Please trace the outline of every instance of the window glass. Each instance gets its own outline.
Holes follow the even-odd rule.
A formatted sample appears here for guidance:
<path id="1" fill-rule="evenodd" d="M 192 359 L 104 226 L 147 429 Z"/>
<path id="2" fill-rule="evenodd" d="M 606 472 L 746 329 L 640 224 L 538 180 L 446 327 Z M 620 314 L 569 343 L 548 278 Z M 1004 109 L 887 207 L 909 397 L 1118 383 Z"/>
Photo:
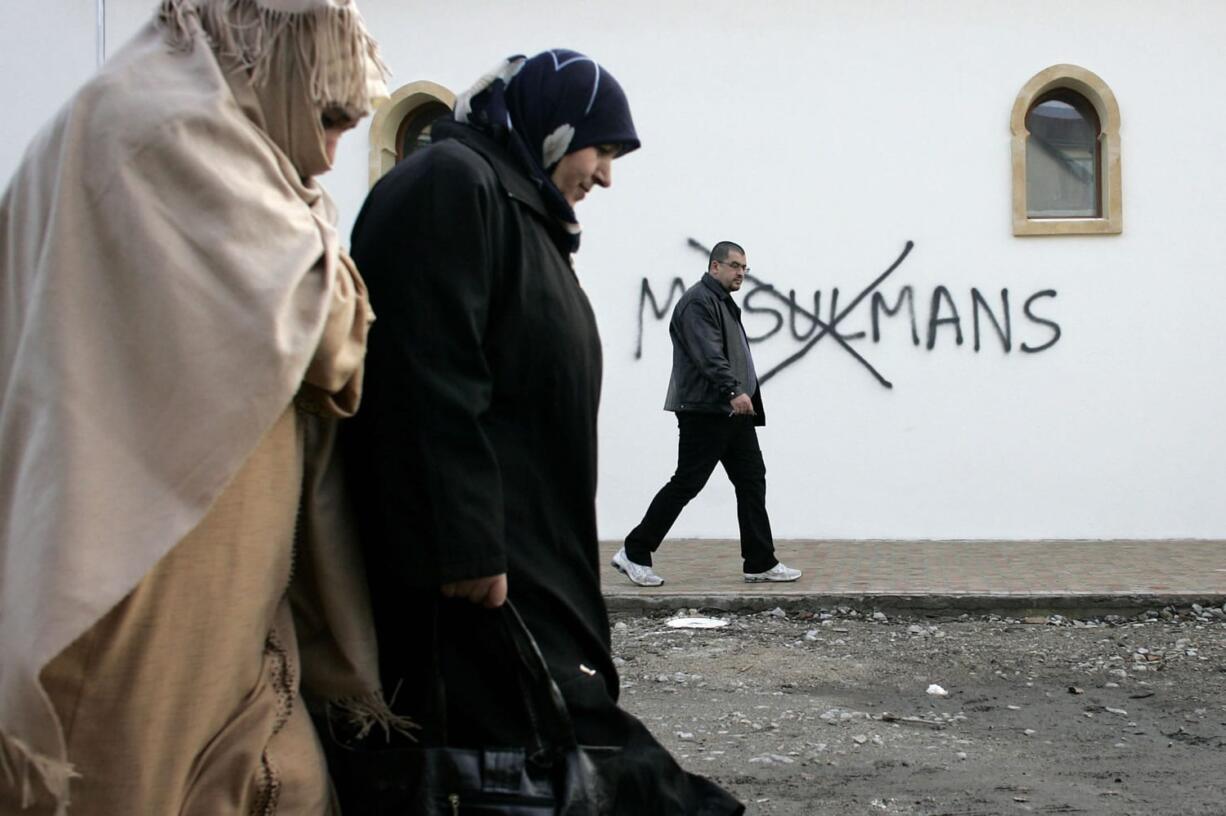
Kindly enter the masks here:
<path id="1" fill-rule="evenodd" d="M 1028 134 L 1026 149 L 1026 173 L 1028 217 L 1035 218 L 1101 217 L 1100 123 L 1094 108 L 1084 96 L 1065 88 L 1039 97 L 1027 113 L 1025 123 Z"/>
<path id="2" fill-rule="evenodd" d="M 431 143 L 431 128 L 435 122 L 451 113 L 451 109 L 441 101 L 431 101 L 414 108 L 402 121 L 397 135 L 396 148 L 397 160 L 402 159 L 419 149 Z"/>

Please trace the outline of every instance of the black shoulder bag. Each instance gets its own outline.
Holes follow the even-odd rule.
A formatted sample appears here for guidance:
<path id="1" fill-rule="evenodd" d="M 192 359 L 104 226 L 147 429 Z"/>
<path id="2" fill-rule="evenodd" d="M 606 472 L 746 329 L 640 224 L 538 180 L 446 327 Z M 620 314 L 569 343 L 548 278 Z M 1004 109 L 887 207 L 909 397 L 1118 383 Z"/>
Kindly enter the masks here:
<path id="1" fill-rule="evenodd" d="M 585 747 L 578 744 L 565 702 L 532 635 L 510 601 L 501 609 L 517 659 L 524 701 L 533 732 L 532 745 L 470 748 L 446 747 L 445 691 L 436 662 L 434 666 L 434 694 L 443 747 L 422 746 L 371 748 L 368 741 L 353 746 L 327 730 L 322 735 L 332 777 L 347 816 L 602 816 L 611 812 L 611 792 L 602 781 L 595 760 L 614 760 L 606 766 L 615 769 L 618 747 Z"/>

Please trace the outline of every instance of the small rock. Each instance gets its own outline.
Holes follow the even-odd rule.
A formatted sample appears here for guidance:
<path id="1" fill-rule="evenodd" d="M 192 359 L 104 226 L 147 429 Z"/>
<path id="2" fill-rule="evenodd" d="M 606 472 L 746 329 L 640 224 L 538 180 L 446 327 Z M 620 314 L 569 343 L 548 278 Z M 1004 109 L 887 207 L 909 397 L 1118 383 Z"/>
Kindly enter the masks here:
<path id="1" fill-rule="evenodd" d="M 1084 691 L 1082 688 L 1075 686 L 1069 686 L 1067 691 L 1071 694 L 1078 695 L 1084 694 Z"/>
<path id="2" fill-rule="evenodd" d="M 957 759 L 964 761 L 967 759 L 967 753 L 962 751 L 958 751 L 955 755 Z"/>
<path id="3" fill-rule="evenodd" d="M 863 745 L 868 741 L 868 737 L 865 735 L 853 735 L 852 740 L 857 744 Z"/>
<path id="4" fill-rule="evenodd" d="M 944 688 L 937 684 L 930 684 L 927 689 L 927 693 L 934 696 L 945 697 L 949 694 Z"/>
<path id="5" fill-rule="evenodd" d="M 1127 716 L 1127 711 L 1123 709 L 1110 707 L 1105 707 L 1106 712 L 1123 716 Z"/>
<path id="6" fill-rule="evenodd" d="M 1027 736 L 1032 736 L 1037 732 L 1033 729 L 1028 728 L 1023 730 L 1023 734 Z"/>
<path id="7" fill-rule="evenodd" d="M 683 741 L 691 741 L 695 738 L 693 732 L 678 731 L 675 734 L 677 738 Z"/>
<path id="8" fill-rule="evenodd" d="M 887 622 L 888 620 L 887 616 L 883 612 L 877 611 L 872 614 L 872 620 L 879 622 Z"/>
<path id="9" fill-rule="evenodd" d="M 614 625 L 614 629 L 618 631 L 624 631 L 629 628 L 625 621 L 619 621 Z"/>
<path id="10" fill-rule="evenodd" d="M 806 632 L 804 636 L 804 640 L 812 642 L 818 640 L 819 634 L 818 629 L 811 629 Z"/>
<path id="11" fill-rule="evenodd" d="M 791 764 L 795 761 L 790 757 L 777 754 L 768 754 L 754 757 L 747 760 L 751 763 L 759 764 Z"/>
<path id="12" fill-rule="evenodd" d="M 764 614 L 770 617 L 775 618 L 786 618 L 787 614 L 782 608 L 777 607 Z"/>

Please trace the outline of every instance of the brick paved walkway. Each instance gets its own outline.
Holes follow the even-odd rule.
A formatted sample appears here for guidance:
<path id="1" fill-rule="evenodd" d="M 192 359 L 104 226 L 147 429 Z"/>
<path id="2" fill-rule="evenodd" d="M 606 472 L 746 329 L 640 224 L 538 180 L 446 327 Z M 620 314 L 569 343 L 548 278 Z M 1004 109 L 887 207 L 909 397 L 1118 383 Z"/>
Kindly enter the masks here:
<path id="1" fill-rule="evenodd" d="M 832 541 L 790 540 L 777 542 L 777 554 L 787 565 L 804 569 L 804 577 L 792 584 L 747 584 L 742 580 L 738 545 L 735 541 L 681 539 L 666 541 L 654 559 L 654 569 L 667 581 L 661 588 L 637 588 L 607 563 L 621 543 L 601 542 L 603 587 L 611 608 L 629 609 L 659 606 L 764 606 L 773 600 L 813 603 L 843 601 L 932 608 L 1045 607 L 1102 608 L 1199 601 L 1221 605 L 1226 599 L 1226 540 L 1110 541 Z"/>

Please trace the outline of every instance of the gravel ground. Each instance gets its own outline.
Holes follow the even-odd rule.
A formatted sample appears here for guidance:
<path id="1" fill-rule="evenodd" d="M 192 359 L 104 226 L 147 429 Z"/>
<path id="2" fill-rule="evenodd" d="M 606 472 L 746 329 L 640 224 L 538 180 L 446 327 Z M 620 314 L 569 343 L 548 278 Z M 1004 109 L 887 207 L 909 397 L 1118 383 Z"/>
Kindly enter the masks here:
<path id="1" fill-rule="evenodd" d="M 729 625 L 707 630 L 669 628 L 669 618 L 614 615 L 614 651 L 622 673 L 623 705 L 650 726 L 686 767 L 715 779 L 741 797 L 751 814 L 958 814 L 1068 813 L 1221 816 L 1226 813 L 1226 618 L 1223 609 L 1168 609 L 1127 618 L 1075 621 L 1056 616 L 1020 620 L 994 616 L 939 619 L 898 618 L 845 608 L 786 614 L 781 610 L 750 614 L 710 613 Z"/>

